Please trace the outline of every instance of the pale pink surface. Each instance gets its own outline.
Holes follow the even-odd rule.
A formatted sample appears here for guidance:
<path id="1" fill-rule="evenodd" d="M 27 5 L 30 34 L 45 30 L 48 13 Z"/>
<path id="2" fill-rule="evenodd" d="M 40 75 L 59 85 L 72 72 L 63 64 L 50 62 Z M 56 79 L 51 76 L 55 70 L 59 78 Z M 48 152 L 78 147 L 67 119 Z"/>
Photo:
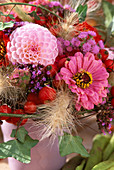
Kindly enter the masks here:
<path id="1" fill-rule="evenodd" d="M 67 157 L 61 157 L 59 153 L 59 147 L 57 137 L 53 143 L 50 139 L 51 138 L 45 138 L 44 140 L 40 141 L 39 142 L 36 146 L 31 149 L 31 162 L 28 164 L 22 163 L 13 158 L 8 158 L 8 162 L 11 170 L 57 170 L 61 169 L 64 164 L 65 164 L 66 158 Z M 16 126 L 12 124 L 8 123 L 5 121 L 3 121 L 3 123 L 1 127 L 2 129 L 4 140 L 4 142 L 6 142 L 13 139 L 13 138 L 10 137 L 12 130 L 12 129 L 16 129 Z M 33 122 L 31 120 L 24 125 L 25 129 L 29 132 L 29 134 L 33 139 L 37 139 L 40 140 L 40 133 L 41 129 L 36 128 L 38 127 L 33 126 Z"/>
<path id="2" fill-rule="evenodd" d="M 63 78 L 68 85 L 72 92 L 77 94 L 77 98 L 75 107 L 76 107 L 77 110 L 81 110 L 80 109 L 82 105 L 85 109 L 93 109 L 95 104 L 96 105 L 97 105 L 102 102 L 102 98 L 107 96 L 107 90 L 104 88 L 108 86 L 108 82 L 107 79 L 109 75 L 106 70 L 102 65 L 102 64 L 101 60 L 95 60 L 94 56 L 93 54 L 88 52 L 84 57 L 81 52 L 77 52 L 74 57 L 70 57 L 71 60 L 69 62 L 65 67 L 61 68 L 61 70 L 60 72 L 63 77 Z M 89 85 L 89 87 L 84 89 L 77 86 L 75 80 L 73 80 L 73 74 L 74 76 L 77 72 L 81 72 L 83 70 L 88 71 L 92 76 L 93 80 L 92 84 Z"/>
<path id="3" fill-rule="evenodd" d="M 39 61 L 39 63 L 45 65 L 49 64 L 53 64 L 58 53 L 57 42 L 56 37 L 51 34 L 48 29 L 41 26 L 37 24 L 31 23 L 29 23 L 25 25 L 17 28 L 10 36 L 10 40 L 7 45 L 7 52 L 9 60 L 13 63 L 26 64 L 33 64 L 37 65 Z"/>

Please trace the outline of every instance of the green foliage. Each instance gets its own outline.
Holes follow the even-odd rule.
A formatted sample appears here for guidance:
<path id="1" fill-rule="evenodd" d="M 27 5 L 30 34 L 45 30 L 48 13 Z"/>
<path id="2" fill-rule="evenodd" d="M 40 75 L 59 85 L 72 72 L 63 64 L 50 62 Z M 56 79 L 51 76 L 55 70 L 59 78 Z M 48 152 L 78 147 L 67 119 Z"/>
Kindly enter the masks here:
<path id="1" fill-rule="evenodd" d="M 80 23 L 84 21 L 86 17 L 87 9 L 87 3 L 86 5 L 82 5 L 80 4 L 77 9 L 76 12 L 78 13 L 79 17 L 79 21 Z"/>
<path id="2" fill-rule="evenodd" d="M 109 142 L 110 140 L 110 136 L 102 135 L 98 135 L 100 134 L 96 135 L 93 141 L 93 145 L 91 150 L 90 152 L 90 156 L 87 161 L 86 165 L 85 170 L 91 170 L 94 166 L 102 161 L 103 157 L 103 151 Z"/>
<path id="3" fill-rule="evenodd" d="M 37 14 L 36 11 L 33 11 L 30 13 L 27 14 L 30 15 L 30 16 L 35 18 L 36 20 L 40 20 L 40 18 Z"/>
<path id="4" fill-rule="evenodd" d="M 0 31 L 4 30 L 4 29 L 13 27 L 14 26 L 14 22 L 12 21 L 8 22 L 4 22 L 6 23 L 0 22 Z"/>
<path id="5" fill-rule="evenodd" d="M 23 163 L 30 163 L 31 159 L 30 152 L 31 148 L 35 146 L 38 142 L 38 140 L 34 140 L 29 136 L 27 131 L 23 128 L 25 127 L 20 127 L 19 129 L 15 130 L 12 131 L 11 137 L 15 137 L 15 139 L 13 140 L 7 141 L 9 142 L 0 143 L 0 159 L 6 158 L 8 157 L 12 157 Z"/>
<path id="6" fill-rule="evenodd" d="M 105 16 L 105 25 L 108 29 L 108 27 L 112 21 L 112 19 L 114 15 L 114 5 L 113 5 L 110 3 L 106 1 L 103 1 L 102 3 Z"/>
<path id="7" fill-rule="evenodd" d="M 25 129 L 24 127 L 20 127 L 17 131 L 17 129 L 13 129 L 11 135 L 11 137 L 16 137 L 20 142 L 24 143 L 25 139 L 25 138 L 28 133 Z"/>
<path id="8" fill-rule="evenodd" d="M 93 140 L 93 144 L 92 149 L 91 149 L 89 158 L 86 158 L 86 159 L 80 156 L 80 158 L 79 159 L 79 155 L 74 158 L 73 158 L 68 162 L 66 163 L 62 169 L 63 170 L 68 170 L 69 166 L 70 168 L 70 170 L 102 170 L 114 170 L 114 133 L 111 137 L 111 135 L 97 134 Z M 71 166 L 70 162 L 73 162 L 73 166 Z M 75 161 L 77 162 L 74 162 Z"/>
<path id="9" fill-rule="evenodd" d="M 67 155 L 71 153 L 78 153 L 84 157 L 88 157 L 89 155 L 88 153 L 82 144 L 82 139 L 78 136 L 73 136 L 67 133 L 64 133 L 64 136 L 60 137 L 59 138 L 59 147 L 60 155 L 63 156 Z"/>
<path id="10" fill-rule="evenodd" d="M 16 19 L 15 18 L 12 14 L 8 14 L 8 15 L 3 13 L 3 12 L 0 11 L 0 15 L 3 16 L 8 17 L 12 19 Z"/>

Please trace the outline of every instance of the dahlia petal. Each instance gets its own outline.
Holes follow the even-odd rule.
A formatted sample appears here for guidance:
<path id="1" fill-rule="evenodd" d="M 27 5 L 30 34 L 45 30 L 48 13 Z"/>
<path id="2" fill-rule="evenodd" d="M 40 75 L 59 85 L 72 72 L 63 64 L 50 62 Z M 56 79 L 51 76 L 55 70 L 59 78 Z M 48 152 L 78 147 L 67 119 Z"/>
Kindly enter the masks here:
<path id="1" fill-rule="evenodd" d="M 12 63 L 14 57 L 14 60 L 17 60 L 17 62 L 21 62 L 22 65 L 22 61 L 27 64 L 38 64 L 39 61 L 41 65 L 42 64 L 45 65 L 49 64 L 53 64 L 58 54 L 57 41 L 56 37 L 54 37 L 48 29 L 41 26 L 37 24 L 32 23 L 28 23 L 28 24 L 22 26 L 15 29 L 16 30 L 12 32 L 10 36 L 10 42 L 11 42 L 7 47 L 8 54 L 8 58 Z M 21 61 L 20 56 L 21 53 L 25 54 L 22 56 L 26 58 L 22 60 Z M 15 52 L 12 56 L 12 52 L 13 52 L 16 51 L 17 53 L 16 58 L 15 56 Z M 35 59 L 34 57 L 35 55 Z"/>

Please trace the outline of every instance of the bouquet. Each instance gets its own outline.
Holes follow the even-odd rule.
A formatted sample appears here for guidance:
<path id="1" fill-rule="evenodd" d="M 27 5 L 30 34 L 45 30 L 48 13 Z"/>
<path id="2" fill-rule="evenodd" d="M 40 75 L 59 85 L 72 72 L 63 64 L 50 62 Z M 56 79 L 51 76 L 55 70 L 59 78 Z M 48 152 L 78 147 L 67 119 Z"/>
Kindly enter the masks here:
<path id="1" fill-rule="evenodd" d="M 76 130 L 78 125 L 84 126 L 80 122 L 83 118 L 95 115 L 100 130 L 105 134 L 106 132 L 113 133 L 114 106 L 114 56 L 113 49 L 105 45 L 105 41 L 99 33 L 98 29 L 92 26 L 85 20 L 91 13 L 100 8 L 100 4 L 93 1 L 84 2 L 84 0 L 75 2 L 74 1 L 64 2 L 53 1 L 43 0 L 45 1 L 35 0 L 37 1 L 23 2 L 6 2 L 0 4 L 2 8 L 1 15 L 0 30 L 0 113 L 0 121 L 4 120 L 9 123 L 16 125 L 17 129 L 12 132 L 11 136 L 16 138 L 16 142 L 19 142 L 21 147 L 21 143 L 26 143 L 30 138 L 23 126 L 29 119 L 33 120 L 35 126 L 42 127 L 41 132 L 42 136 L 41 140 L 51 136 L 53 140 L 58 135 L 60 154 L 63 156 L 76 152 L 85 157 L 90 156 L 82 144 L 82 139 L 77 135 Z M 2 143 L 0 147 L 7 147 L 9 143 L 13 145 L 15 141 L 9 141 L 6 143 Z M 9 155 L 4 153 L 3 149 L 0 153 L 0 158 L 10 157 Z M 31 139 L 32 143 L 29 149 L 36 145 L 39 141 Z M 19 160 L 18 156 L 12 151 L 11 156 Z M 26 159 L 21 159 L 21 162 L 28 163 Z M 6 5 L 9 10 L 5 11 Z M 26 140 L 24 136 L 28 136 Z M 23 137 L 20 137 L 20 132 Z"/>

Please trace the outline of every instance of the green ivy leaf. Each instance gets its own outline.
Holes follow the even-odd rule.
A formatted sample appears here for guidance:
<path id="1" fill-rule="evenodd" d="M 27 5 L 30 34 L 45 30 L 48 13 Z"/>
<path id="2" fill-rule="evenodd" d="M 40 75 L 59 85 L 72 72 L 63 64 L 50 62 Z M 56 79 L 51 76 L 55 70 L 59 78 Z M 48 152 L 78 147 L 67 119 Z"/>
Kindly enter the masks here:
<path id="1" fill-rule="evenodd" d="M 28 133 L 23 126 L 18 129 L 19 130 L 14 129 L 12 130 L 11 137 L 16 137 L 16 140 L 17 138 L 20 142 L 24 143 L 25 139 L 25 138 Z"/>
<path id="2" fill-rule="evenodd" d="M 27 14 L 30 15 L 30 16 L 35 18 L 36 20 L 40 20 L 40 18 L 37 14 L 36 11 L 33 11 L 30 13 Z"/>
<path id="3" fill-rule="evenodd" d="M 10 28 L 14 26 L 14 22 L 12 21 L 8 22 L 4 22 L 6 23 L 0 22 L 0 31 L 6 29 L 6 28 Z"/>
<path id="4" fill-rule="evenodd" d="M 63 156 L 67 155 L 71 153 L 77 153 L 85 157 L 89 157 L 89 155 L 85 148 L 82 144 L 82 139 L 78 136 L 73 136 L 67 133 L 64 133 L 64 136 L 60 137 L 59 135 L 59 149 L 61 156 Z"/>
<path id="5" fill-rule="evenodd" d="M 87 3 L 86 5 L 82 5 L 80 4 L 77 9 L 76 12 L 78 13 L 79 17 L 79 22 L 83 22 L 85 20 L 87 11 Z"/>
<path id="6" fill-rule="evenodd" d="M 11 14 L 8 15 L 8 17 L 12 18 L 10 19 L 15 19 L 15 17 Z"/>
<path id="7" fill-rule="evenodd" d="M 18 140 L 17 139 L 8 141 L 9 142 L 0 143 L 0 159 L 3 159 L 8 157 L 12 157 L 23 163 L 30 163 L 31 160 L 30 153 L 31 148 L 35 146 L 38 142 L 38 140 L 34 140 L 28 135 L 26 135 L 24 143 L 23 143 Z"/>
<path id="8" fill-rule="evenodd" d="M 0 15 L 2 16 L 9 17 L 12 19 L 16 19 L 15 18 L 12 14 L 8 14 L 8 15 L 3 13 L 3 12 L 0 11 Z"/>

